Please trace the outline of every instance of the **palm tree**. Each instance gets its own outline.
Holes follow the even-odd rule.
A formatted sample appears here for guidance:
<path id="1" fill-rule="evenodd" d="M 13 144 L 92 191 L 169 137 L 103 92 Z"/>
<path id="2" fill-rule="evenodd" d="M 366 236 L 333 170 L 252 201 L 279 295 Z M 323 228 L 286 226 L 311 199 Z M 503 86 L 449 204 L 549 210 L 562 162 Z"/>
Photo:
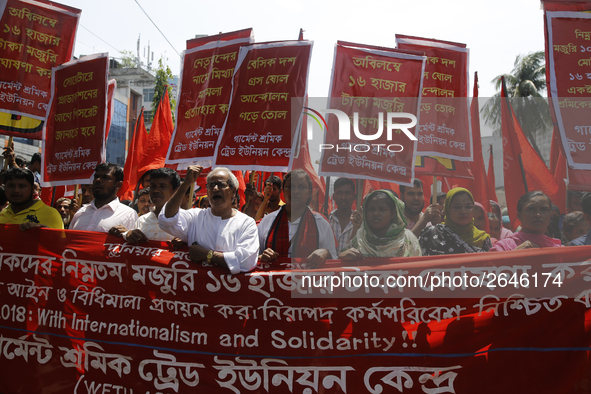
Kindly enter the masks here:
<path id="1" fill-rule="evenodd" d="M 501 97 L 500 93 L 501 87 L 501 77 L 505 78 L 508 96 L 516 116 L 527 138 L 541 157 L 539 149 L 535 141 L 535 135 L 547 133 L 553 127 L 547 100 L 540 93 L 546 89 L 545 60 L 543 50 L 525 55 L 517 55 L 511 74 L 503 74 L 496 77 L 492 80 L 498 92 L 483 106 L 482 111 L 485 122 L 496 130 L 501 130 Z"/>

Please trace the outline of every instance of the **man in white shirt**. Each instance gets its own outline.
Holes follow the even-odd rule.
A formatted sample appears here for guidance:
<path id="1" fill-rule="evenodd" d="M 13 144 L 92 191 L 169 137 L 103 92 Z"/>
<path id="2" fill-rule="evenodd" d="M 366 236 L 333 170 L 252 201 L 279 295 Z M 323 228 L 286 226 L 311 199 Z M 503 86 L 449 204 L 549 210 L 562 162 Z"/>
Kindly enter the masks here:
<path id="1" fill-rule="evenodd" d="M 338 208 L 331 212 L 328 219 L 337 240 L 337 252 L 339 253 L 347 249 L 347 243 L 352 237 L 352 233 L 354 229 L 354 225 L 351 219 L 353 212 L 351 208 L 356 197 L 355 190 L 355 183 L 351 179 L 345 178 L 339 178 L 334 184 L 333 200 Z M 357 216 L 361 218 L 361 214 L 355 210 Z"/>
<path id="2" fill-rule="evenodd" d="M 238 188 L 238 181 L 228 168 L 217 167 L 208 174 L 206 186 L 211 208 L 205 209 L 195 208 L 187 210 L 179 210 L 186 192 L 197 179 L 204 167 L 197 165 L 188 167 L 185 179 L 179 188 L 165 205 L 161 211 L 158 218 L 161 229 L 172 235 L 181 239 L 190 245 L 190 259 L 196 262 L 205 262 L 228 269 L 232 274 L 251 271 L 256 265 L 258 256 L 259 242 L 256 224 L 252 218 L 232 208 L 232 199 Z"/>
<path id="3" fill-rule="evenodd" d="M 135 223 L 133 229 L 129 230 L 120 226 L 121 236 L 131 243 L 143 243 L 149 240 L 160 241 L 171 241 L 174 237 L 161 229 L 158 223 L 158 216 L 164 205 L 172 196 L 175 191 L 180 187 L 181 181 L 180 177 L 177 172 L 169 168 L 157 168 L 151 172 L 149 191 L 149 197 L 154 206 L 154 211 L 149 212 L 139 217 Z"/>
<path id="4" fill-rule="evenodd" d="M 96 167 L 92 187 L 94 198 L 90 203 L 81 207 L 73 217 L 69 228 L 72 230 L 80 230 L 102 232 L 118 235 L 110 230 L 117 225 L 121 225 L 127 228 L 133 228 L 135 222 L 138 218 L 137 213 L 132 208 L 120 203 L 117 197 L 117 193 L 123 182 L 123 170 L 119 165 L 112 163 L 101 163 Z"/>

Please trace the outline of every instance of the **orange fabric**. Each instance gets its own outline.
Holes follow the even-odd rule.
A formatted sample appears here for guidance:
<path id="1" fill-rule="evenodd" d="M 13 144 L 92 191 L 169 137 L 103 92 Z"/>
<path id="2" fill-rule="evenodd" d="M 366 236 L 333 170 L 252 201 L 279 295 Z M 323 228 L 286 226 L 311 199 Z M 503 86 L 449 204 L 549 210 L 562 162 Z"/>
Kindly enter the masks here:
<path id="1" fill-rule="evenodd" d="M 559 190 L 558 185 L 543 161 L 527 140 L 518 122 L 507 97 L 503 80 L 503 88 L 501 92 L 502 101 L 501 105 L 503 145 L 504 173 L 505 194 L 511 222 L 515 229 L 517 222 L 517 200 L 528 191 L 540 190 L 552 198 Z M 524 184 L 521 167 L 519 161 L 520 156 L 527 184 L 527 190 Z"/>
<path id="2" fill-rule="evenodd" d="M 132 193 L 136 186 L 138 180 L 147 170 L 163 167 L 174 128 L 170 106 L 169 95 L 164 94 L 155 114 L 150 132 L 146 131 L 142 111 L 140 115 L 133 140 L 130 147 L 124 170 L 124 183 L 118 194 L 121 199 L 133 199 Z"/>

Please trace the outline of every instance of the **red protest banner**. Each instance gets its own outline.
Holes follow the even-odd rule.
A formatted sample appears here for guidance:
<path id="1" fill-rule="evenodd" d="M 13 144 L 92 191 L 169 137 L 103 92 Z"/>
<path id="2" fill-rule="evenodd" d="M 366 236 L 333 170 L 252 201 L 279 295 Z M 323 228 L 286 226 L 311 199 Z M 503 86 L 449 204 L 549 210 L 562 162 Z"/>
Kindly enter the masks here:
<path id="1" fill-rule="evenodd" d="M 428 57 L 425 67 L 421 104 L 421 121 L 419 127 L 417 154 L 424 156 L 435 156 L 463 161 L 471 161 L 473 156 L 471 131 L 470 126 L 468 96 L 468 58 L 469 52 L 465 44 L 401 35 L 396 34 L 397 48 L 422 52 Z"/>
<path id="2" fill-rule="evenodd" d="M 231 277 L 219 269 L 189 262 L 187 249 L 174 252 L 166 243 L 154 242 L 135 246 L 103 233 L 41 229 L 29 230 L 26 240 L 16 225 L 2 225 L 3 249 L 0 253 L 0 300 L 0 391 L 7 394 L 40 393 L 51 387 L 52 394 L 114 392 L 126 393 L 171 392 L 182 394 L 198 392 L 271 393 L 476 393 L 575 392 L 577 388 L 588 387 L 591 295 L 587 283 L 586 263 L 591 247 L 554 248 L 422 258 L 366 259 L 362 270 L 339 267 L 339 261 L 329 261 L 326 269 L 302 273 L 264 270 Z M 455 278 L 453 282 L 433 286 L 401 285 L 411 275 L 420 278 Z M 483 281 L 472 296 L 457 279 L 469 277 L 465 284 Z M 372 287 L 376 279 L 382 285 L 389 277 L 399 284 L 388 288 Z M 504 274 L 518 278 L 515 282 L 503 281 Z M 311 278 L 326 284 L 312 286 Z M 277 266 L 290 268 L 288 260 Z M 356 284 L 343 289 L 348 280 Z"/>
<path id="3" fill-rule="evenodd" d="M 588 120 L 588 114 L 591 103 L 589 97 L 591 93 L 591 61 L 591 15 L 584 12 L 546 12 L 549 68 L 549 88 L 553 108 L 560 133 L 564 153 L 569 167 L 578 170 L 591 170 L 591 157 L 586 149 L 590 143 L 591 125 Z"/>
<path id="4" fill-rule="evenodd" d="M 226 120 L 216 148 L 214 161 L 216 166 L 224 166 L 234 170 L 248 170 L 278 172 L 288 172 L 293 158 L 291 153 L 297 147 L 298 139 L 294 137 L 302 118 L 303 102 L 292 108 L 292 98 L 302 98 L 306 96 L 309 65 L 313 43 L 309 41 L 284 41 L 279 42 L 249 45 L 241 48 L 233 80 L 233 90 Z"/>
<path id="5" fill-rule="evenodd" d="M 334 66 L 331 80 L 330 109 L 341 111 L 348 117 L 344 122 L 336 121 L 336 116 L 329 117 L 320 163 L 319 175 L 367 179 L 411 185 L 414 176 L 415 144 L 411 137 L 416 140 L 415 124 L 418 120 L 423 75 L 426 57 L 392 49 L 362 46 L 358 44 L 336 43 Z M 354 134 L 350 133 L 347 119 L 353 126 Z M 345 140 L 341 139 L 344 130 L 349 132 Z M 322 112 L 322 108 L 315 108 L 310 104 L 311 109 Z M 403 134 L 400 129 L 407 125 Z"/>
<path id="6" fill-rule="evenodd" d="M 40 120 L 45 120 L 50 94 L 52 68 L 57 66 L 71 59 L 80 10 L 59 4 L 34 1 L 2 0 L 0 4 L 1 17 L 0 22 L 0 110 L 12 114 L 31 117 Z M 28 138 L 41 139 L 41 132 L 32 135 L 14 134 L 16 136 Z M 11 134 L 3 131 L 2 134 Z"/>
<path id="7" fill-rule="evenodd" d="M 105 129 L 107 114 L 107 89 L 108 53 L 87 56 L 75 61 L 67 63 L 54 69 L 49 116 L 43 132 L 43 144 L 42 157 L 43 169 L 41 174 L 43 187 L 65 185 L 91 183 L 96 165 L 105 160 Z"/>
<path id="8" fill-rule="evenodd" d="M 211 166 L 215 150 L 215 146 L 226 117 L 232 89 L 232 79 L 238 58 L 238 53 L 241 47 L 252 42 L 252 37 L 248 37 L 226 41 L 216 40 L 207 44 L 185 51 L 181 73 L 181 83 L 176 115 L 176 125 L 167 154 L 166 164 L 193 163 L 199 163 L 206 167 Z"/>

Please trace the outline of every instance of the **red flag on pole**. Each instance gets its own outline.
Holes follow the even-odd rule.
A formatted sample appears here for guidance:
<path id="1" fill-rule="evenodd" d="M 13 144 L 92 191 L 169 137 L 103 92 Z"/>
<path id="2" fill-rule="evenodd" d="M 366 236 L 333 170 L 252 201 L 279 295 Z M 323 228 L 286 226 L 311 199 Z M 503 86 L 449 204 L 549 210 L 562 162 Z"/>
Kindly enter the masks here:
<path id="1" fill-rule="evenodd" d="M 142 108 L 139 115 L 133 137 L 130 144 L 127 157 L 124 168 L 124 177 L 123 184 L 118 194 L 121 200 L 133 200 L 133 192 L 138 179 L 135 153 L 137 148 L 135 147 L 143 146 L 144 143 L 139 141 L 142 139 L 147 138 L 147 133 L 144 121 L 144 109 Z"/>
<path id="2" fill-rule="evenodd" d="M 526 138 L 513 111 L 507 96 L 504 78 L 502 77 L 503 87 L 501 93 L 502 101 L 501 105 L 503 146 L 504 174 L 505 195 L 512 224 L 516 228 L 517 216 L 517 200 L 527 191 L 540 190 L 551 198 L 560 190 L 553 176 Z"/>
<path id="3" fill-rule="evenodd" d="M 467 188 L 471 191 L 475 201 L 480 202 L 489 213 L 491 207 L 489 200 L 493 197 L 489 195 L 489 189 L 482 151 L 480 128 L 480 123 L 478 97 L 478 76 L 475 71 L 474 78 L 473 98 L 471 104 L 471 119 L 474 161 L 470 163 L 471 170 L 474 176 L 472 180 L 461 180 L 469 185 Z"/>
<path id="4" fill-rule="evenodd" d="M 495 187 L 496 183 L 494 171 L 494 162 L 493 151 L 493 147 L 491 144 L 490 150 L 488 170 L 487 177 L 488 189 L 488 193 L 489 205 L 491 200 L 492 200 L 498 203 L 498 199 L 496 195 L 496 189 Z"/>
<path id="5" fill-rule="evenodd" d="M 124 171 L 124 184 L 119 193 L 122 199 L 131 199 L 130 194 L 134 189 L 139 178 L 148 170 L 163 167 L 172 133 L 174 128 L 173 124 L 169 98 L 169 93 L 165 91 L 156 111 L 150 131 L 146 132 L 143 116 L 143 109 L 140 116 L 132 144 L 129 151 Z"/>

